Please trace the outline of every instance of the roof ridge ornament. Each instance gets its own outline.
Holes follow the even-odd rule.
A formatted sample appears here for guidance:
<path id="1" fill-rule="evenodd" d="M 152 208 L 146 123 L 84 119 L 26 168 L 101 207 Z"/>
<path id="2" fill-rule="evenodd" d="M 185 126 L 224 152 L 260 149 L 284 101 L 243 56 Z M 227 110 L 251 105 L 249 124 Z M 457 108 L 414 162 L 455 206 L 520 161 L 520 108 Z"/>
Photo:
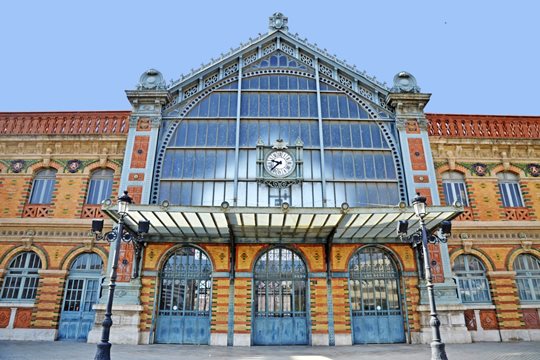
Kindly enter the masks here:
<path id="1" fill-rule="evenodd" d="M 405 71 L 401 71 L 394 76 L 393 81 L 393 86 L 390 92 L 399 93 L 419 93 L 420 89 L 417 84 L 415 77 L 411 74 Z"/>
<path id="2" fill-rule="evenodd" d="M 287 149 L 287 147 L 288 143 L 282 139 L 277 139 L 274 143 L 272 148 L 275 149 Z"/>
<path id="3" fill-rule="evenodd" d="M 281 30 L 287 32 L 288 30 L 288 17 L 284 16 L 281 12 L 276 12 L 270 17 L 269 18 L 269 29 L 270 31 Z"/>
<path id="4" fill-rule="evenodd" d="M 154 69 L 149 69 L 142 74 L 139 80 L 139 83 L 137 87 L 138 90 L 166 90 L 166 85 L 163 76 L 158 70 Z"/>

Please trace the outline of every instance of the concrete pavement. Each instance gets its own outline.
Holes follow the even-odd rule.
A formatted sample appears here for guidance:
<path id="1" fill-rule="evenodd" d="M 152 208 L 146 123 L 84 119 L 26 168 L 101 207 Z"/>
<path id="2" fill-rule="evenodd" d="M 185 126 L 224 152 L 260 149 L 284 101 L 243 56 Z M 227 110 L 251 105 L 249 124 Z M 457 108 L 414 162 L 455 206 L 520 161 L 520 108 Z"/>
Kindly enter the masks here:
<path id="1" fill-rule="evenodd" d="M 111 355 L 112 360 L 150 360 L 154 359 L 165 360 L 173 359 L 180 360 L 220 359 L 233 360 L 353 360 L 361 359 L 366 360 L 392 359 L 401 360 L 430 360 L 430 348 L 426 345 L 408 345 L 404 344 L 382 345 L 363 345 L 339 347 L 312 347 L 308 346 L 268 347 L 252 347 L 248 348 L 234 347 L 189 346 L 171 345 L 113 345 Z M 39 342 L 17 341 L 0 341 L 0 360 L 90 360 L 94 358 L 96 346 L 92 344 L 71 342 Z M 463 344 L 447 344 L 447 353 L 449 360 L 540 360 L 540 342 L 518 342 L 514 343 L 485 343 Z"/>

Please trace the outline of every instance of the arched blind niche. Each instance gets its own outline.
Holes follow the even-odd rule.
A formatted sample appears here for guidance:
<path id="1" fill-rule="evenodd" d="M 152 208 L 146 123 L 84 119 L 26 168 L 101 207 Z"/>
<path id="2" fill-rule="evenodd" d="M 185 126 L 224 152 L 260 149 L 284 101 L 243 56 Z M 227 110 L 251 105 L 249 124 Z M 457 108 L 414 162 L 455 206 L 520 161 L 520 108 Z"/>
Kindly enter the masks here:
<path id="1" fill-rule="evenodd" d="M 322 137 L 320 133 L 316 86 L 315 79 L 305 76 L 276 72 L 260 74 L 256 72 L 242 79 L 240 111 L 237 206 L 277 206 L 285 201 L 296 207 L 338 207 L 345 201 L 351 206 L 396 205 L 399 201 L 398 181 L 392 151 L 378 124 L 370 119 L 366 111 L 344 93 L 326 84 L 320 83 L 321 97 Z M 214 91 L 201 101 L 179 122 L 166 147 L 162 168 L 158 168 L 159 180 L 158 203 L 167 200 L 176 205 L 219 205 L 224 201 L 234 204 L 235 145 L 238 84 L 232 83 Z M 278 139 L 283 139 L 293 147 L 298 138 L 303 142 L 304 179 L 302 183 L 285 189 L 272 188 L 256 182 L 256 143 L 260 139 L 267 145 Z M 322 195 L 323 175 L 326 181 L 327 201 L 324 205 Z M 325 154 L 325 167 L 321 161 L 321 147 Z"/>

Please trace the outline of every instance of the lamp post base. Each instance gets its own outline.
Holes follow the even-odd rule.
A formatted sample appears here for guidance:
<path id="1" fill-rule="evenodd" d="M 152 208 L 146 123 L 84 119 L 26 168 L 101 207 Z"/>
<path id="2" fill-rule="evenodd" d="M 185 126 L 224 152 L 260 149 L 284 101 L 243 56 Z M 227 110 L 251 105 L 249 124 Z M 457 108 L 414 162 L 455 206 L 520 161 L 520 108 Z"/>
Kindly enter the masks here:
<path id="1" fill-rule="evenodd" d="M 435 341 L 430 343 L 432 352 L 431 360 L 448 360 L 445 350 L 445 344 L 440 342 L 435 342 Z"/>
<path id="2" fill-rule="evenodd" d="M 96 354 L 94 360 L 110 360 L 110 355 L 111 343 L 105 342 L 101 342 L 97 344 L 97 349 Z"/>

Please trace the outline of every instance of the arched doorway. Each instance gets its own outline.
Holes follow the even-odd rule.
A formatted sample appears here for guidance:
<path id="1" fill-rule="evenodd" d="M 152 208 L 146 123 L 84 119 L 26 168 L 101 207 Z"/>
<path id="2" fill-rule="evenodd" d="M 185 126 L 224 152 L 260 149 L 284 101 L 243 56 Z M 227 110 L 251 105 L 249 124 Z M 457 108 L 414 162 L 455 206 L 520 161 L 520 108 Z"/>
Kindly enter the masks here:
<path id="1" fill-rule="evenodd" d="M 65 288 L 65 292 L 60 319 L 58 338 L 60 340 L 65 340 L 86 341 L 95 319 L 95 312 L 92 306 L 98 301 L 103 267 L 103 262 L 99 255 L 92 253 L 86 253 L 78 256 L 72 264 L 70 268 Z"/>
<path id="2" fill-rule="evenodd" d="M 374 343 L 396 343 L 405 341 L 404 326 L 401 305 L 399 278 L 399 273 L 393 261 L 382 249 L 375 247 L 365 247 L 356 252 L 349 263 L 349 286 L 352 320 L 353 343 L 357 344 Z"/>
<path id="3" fill-rule="evenodd" d="M 161 281 L 158 312 L 155 336 L 155 342 L 160 343 L 191 344 L 208 344 L 210 333 L 210 321 L 212 266 L 210 261 L 206 254 L 194 247 L 183 247 L 176 250 L 166 262 L 160 274 Z"/>
<path id="4" fill-rule="evenodd" d="M 254 300 L 253 345 L 290 345 L 309 344 L 307 313 L 307 271 L 304 263 L 296 253 L 284 248 L 275 248 L 264 253 L 257 261 L 254 268 Z"/>

